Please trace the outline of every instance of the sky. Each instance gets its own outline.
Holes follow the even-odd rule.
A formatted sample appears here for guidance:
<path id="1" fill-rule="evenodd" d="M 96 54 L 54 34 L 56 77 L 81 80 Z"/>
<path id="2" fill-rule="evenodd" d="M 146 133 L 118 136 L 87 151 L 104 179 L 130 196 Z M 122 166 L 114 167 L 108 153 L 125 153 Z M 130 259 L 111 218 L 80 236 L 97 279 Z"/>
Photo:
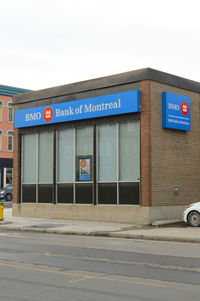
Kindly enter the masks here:
<path id="1" fill-rule="evenodd" d="M 90 79 L 149 67 L 200 82 L 200 0 L 169 0 L 165 1 L 159 0 L 48 0 L 0 0 L 0 67 L 1 73 L 0 84 L 34 90 L 42 89 Z"/>

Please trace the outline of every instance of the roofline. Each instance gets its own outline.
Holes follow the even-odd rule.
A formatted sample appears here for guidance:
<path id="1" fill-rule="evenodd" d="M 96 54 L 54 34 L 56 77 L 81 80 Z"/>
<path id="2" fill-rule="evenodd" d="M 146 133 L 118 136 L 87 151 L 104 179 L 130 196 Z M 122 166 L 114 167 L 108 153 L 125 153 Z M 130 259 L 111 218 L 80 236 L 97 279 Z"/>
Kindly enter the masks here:
<path id="1" fill-rule="evenodd" d="M 0 85 L 0 95 L 11 96 L 18 94 L 30 92 L 32 92 L 32 90 L 25 89 L 9 86 L 4 85 Z"/>
<path id="2" fill-rule="evenodd" d="M 192 91 L 200 93 L 200 82 L 198 82 L 187 79 L 167 73 L 153 69 L 149 68 L 145 68 L 134 71 L 131 71 L 114 75 L 99 78 L 78 82 L 60 86 L 44 89 L 20 95 L 14 96 L 13 101 L 14 104 L 18 104 L 22 103 L 31 102 L 37 100 L 47 99 L 71 94 L 73 93 L 77 93 L 104 88 L 126 84 L 137 82 L 145 80 L 150 80 L 169 85 L 183 89 Z"/>

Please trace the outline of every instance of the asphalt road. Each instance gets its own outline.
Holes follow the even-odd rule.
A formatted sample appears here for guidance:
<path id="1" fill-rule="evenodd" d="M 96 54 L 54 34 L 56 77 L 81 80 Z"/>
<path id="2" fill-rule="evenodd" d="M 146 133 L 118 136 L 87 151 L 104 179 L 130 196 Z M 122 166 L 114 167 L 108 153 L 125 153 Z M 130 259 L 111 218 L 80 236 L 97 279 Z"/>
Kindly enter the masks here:
<path id="1" fill-rule="evenodd" d="M 121 239 L 46 234 L 26 232 L 0 231 L 0 301 L 47 301 L 80 301 L 85 300 L 90 301 L 107 301 L 140 300 L 144 301 L 171 300 L 191 301 L 200 300 L 200 244 L 191 244 Z"/>

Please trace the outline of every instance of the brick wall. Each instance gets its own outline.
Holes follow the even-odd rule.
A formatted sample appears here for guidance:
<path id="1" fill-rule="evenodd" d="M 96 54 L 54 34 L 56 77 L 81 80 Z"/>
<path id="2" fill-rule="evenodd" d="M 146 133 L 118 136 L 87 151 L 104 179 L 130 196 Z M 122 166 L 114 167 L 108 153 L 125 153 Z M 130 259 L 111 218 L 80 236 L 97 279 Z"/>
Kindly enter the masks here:
<path id="1" fill-rule="evenodd" d="M 151 82 L 151 93 L 152 115 L 151 121 L 152 127 L 151 135 L 152 147 L 152 206 L 171 206 L 184 205 L 193 202 L 200 201 L 200 94 L 176 88 L 155 82 Z M 162 128 L 162 92 L 165 91 L 185 95 L 191 97 L 191 131 L 184 131 Z M 179 187 L 179 192 L 177 196 L 173 194 L 173 187 Z"/>
<path id="2" fill-rule="evenodd" d="M 20 138 L 18 134 L 18 129 L 14 129 L 14 141 L 13 154 L 14 152 L 13 161 L 13 203 L 18 203 L 19 199 L 20 178 Z M 18 108 L 17 104 L 16 106 L 15 104 L 15 110 L 19 109 Z"/>
<path id="3" fill-rule="evenodd" d="M 13 158 L 13 152 L 8 151 L 8 140 L 7 131 L 14 131 L 14 123 L 8 123 L 8 103 L 11 103 L 12 101 L 12 97 L 8 96 L 0 95 L 0 101 L 4 102 L 3 103 L 2 110 L 2 119 L 0 122 L 0 129 L 2 132 L 2 148 L 0 152 L 0 158 Z"/>
<path id="4" fill-rule="evenodd" d="M 142 206 L 152 206 L 152 176 L 151 159 L 152 155 L 151 140 L 151 81 L 146 80 L 140 83 L 141 97 L 141 139 L 140 146 L 141 144 L 141 181 L 140 198 Z"/>
<path id="5" fill-rule="evenodd" d="M 176 88 L 155 82 L 146 80 L 140 82 L 141 98 L 141 182 L 140 197 L 142 206 L 171 206 L 184 205 L 190 202 L 200 201 L 200 94 Z M 191 96 L 191 131 L 187 132 L 162 128 L 162 92 L 164 91 Z M 13 202 L 17 203 L 19 198 L 20 154 L 18 130 L 15 128 L 14 135 L 14 189 Z M 173 194 L 173 187 L 179 187 L 179 192 L 177 196 Z M 15 110 L 18 108 L 15 105 Z"/>

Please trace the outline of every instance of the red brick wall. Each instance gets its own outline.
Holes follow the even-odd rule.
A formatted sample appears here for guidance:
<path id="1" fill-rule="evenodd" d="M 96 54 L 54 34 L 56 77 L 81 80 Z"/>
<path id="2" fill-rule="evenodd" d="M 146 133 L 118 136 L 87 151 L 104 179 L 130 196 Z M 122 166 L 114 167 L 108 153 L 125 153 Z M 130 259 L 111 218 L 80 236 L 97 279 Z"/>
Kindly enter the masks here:
<path id="1" fill-rule="evenodd" d="M 13 158 L 13 152 L 8 151 L 8 140 L 7 131 L 14 131 L 14 123 L 8 123 L 8 103 L 11 102 L 12 102 L 12 97 L 0 95 L 0 101 L 3 101 L 4 104 L 2 108 L 2 121 L 0 121 L 0 129 L 3 133 L 2 138 L 2 149 L 0 152 L 0 158 Z"/>

